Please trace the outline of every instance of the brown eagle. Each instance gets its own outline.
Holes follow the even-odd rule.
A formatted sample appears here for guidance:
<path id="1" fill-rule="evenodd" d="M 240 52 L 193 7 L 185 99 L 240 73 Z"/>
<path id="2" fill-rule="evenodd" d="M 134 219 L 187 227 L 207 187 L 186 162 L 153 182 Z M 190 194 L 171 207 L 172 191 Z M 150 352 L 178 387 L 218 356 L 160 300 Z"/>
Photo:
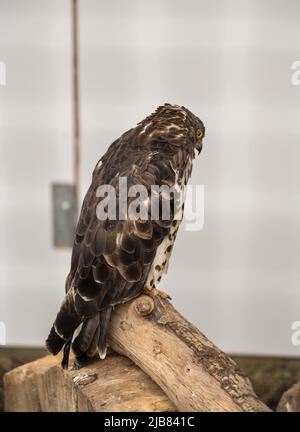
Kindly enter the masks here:
<path id="1" fill-rule="evenodd" d="M 116 217 L 98 218 L 97 207 L 108 197 L 98 193 L 99 187 L 105 184 L 114 187 L 117 199 L 120 194 L 120 178 L 127 178 L 127 187 L 141 185 L 151 194 L 152 185 L 176 187 L 183 192 L 191 174 L 195 150 L 201 151 L 205 129 L 202 121 L 187 109 L 177 105 L 166 104 L 161 106 L 152 114 L 112 143 L 94 169 L 91 186 L 88 190 L 83 203 L 76 231 L 71 260 L 71 267 L 66 282 L 66 294 L 46 342 L 47 349 L 55 355 L 64 348 L 63 367 L 67 368 L 71 344 L 75 357 L 75 366 L 80 367 L 98 351 L 101 359 L 106 358 L 106 336 L 114 306 L 136 297 L 144 290 L 153 294 L 165 295 L 155 288 L 167 266 L 180 222 L 176 215 L 175 194 L 159 191 L 159 209 L 156 218 L 152 218 L 150 198 L 142 203 L 146 206 L 148 218 L 131 218 L 128 210 L 122 218 L 117 210 Z M 163 217 L 162 208 L 165 201 L 173 202 L 168 218 Z M 127 211 L 134 198 L 130 197 L 126 204 Z M 118 201 L 114 209 L 121 207 Z"/>

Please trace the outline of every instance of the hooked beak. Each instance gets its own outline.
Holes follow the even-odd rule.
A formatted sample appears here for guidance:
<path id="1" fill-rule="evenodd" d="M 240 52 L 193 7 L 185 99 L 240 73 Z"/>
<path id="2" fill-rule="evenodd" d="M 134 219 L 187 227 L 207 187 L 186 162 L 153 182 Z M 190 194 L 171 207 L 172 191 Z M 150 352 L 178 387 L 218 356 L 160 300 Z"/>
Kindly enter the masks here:
<path id="1" fill-rule="evenodd" d="M 198 141 L 195 147 L 198 151 L 198 155 L 199 155 L 202 149 L 202 140 L 200 141 Z"/>

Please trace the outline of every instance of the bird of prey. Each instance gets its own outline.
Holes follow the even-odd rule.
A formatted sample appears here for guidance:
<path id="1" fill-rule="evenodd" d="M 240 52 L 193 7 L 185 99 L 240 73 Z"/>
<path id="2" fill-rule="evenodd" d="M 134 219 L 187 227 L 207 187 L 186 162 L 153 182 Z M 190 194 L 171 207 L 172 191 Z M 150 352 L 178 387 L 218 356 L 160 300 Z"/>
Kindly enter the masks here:
<path id="1" fill-rule="evenodd" d="M 157 295 L 166 294 L 156 288 L 162 276 L 166 271 L 180 221 L 176 216 L 174 193 L 165 193 L 164 189 L 158 193 L 159 210 L 154 219 L 150 213 L 151 207 L 150 198 L 145 202 L 149 217 L 131 218 L 128 210 L 121 218 L 119 212 L 115 217 L 99 218 L 97 212 L 98 205 L 106 198 L 97 192 L 102 185 L 108 185 L 115 188 L 117 199 L 120 194 L 120 178 L 127 179 L 127 187 L 142 185 L 150 193 L 153 185 L 175 187 L 183 192 L 190 177 L 196 150 L 200 153 L 205 132 L 203 122 L 186 108 L 178 105 L 164 104 L 133 128 L 124 133 L 110 145 L 107 151 L 97 164 L 94 170 L 91 184 L 84 199 L 76 231 L 72 254 L 70 271 L 66 280 L 66 294 L 46 342 L 47 349 L 54 355 L 63 349 L 64 353 L 62 364 L 64 368 L 68 367 L 69 352 L 71 345 L 75 356 L 75 368 L 84 364 L 98 352 L 101 359 L 105 358 L 107 348 L 106 337 L 112 312 L 115 305 L 125 302 L 137 296 L 143 291 Z M 165 201 L 174 202 L 167 219 L 162 216 L 162 207 Z M 131 196 L 126 204 L 127 211 L 133 199 Z M 183 213 L 184 202 L 180 207 Z"/>

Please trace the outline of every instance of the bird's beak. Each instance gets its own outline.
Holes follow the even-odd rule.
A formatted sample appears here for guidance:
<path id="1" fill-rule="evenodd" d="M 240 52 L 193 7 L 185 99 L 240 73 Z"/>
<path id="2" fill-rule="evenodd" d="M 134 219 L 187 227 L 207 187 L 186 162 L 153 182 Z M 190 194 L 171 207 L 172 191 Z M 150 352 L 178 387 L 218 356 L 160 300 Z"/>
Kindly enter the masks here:
<path id="1" fill-rule="evenodd" d="M 198 141 L 195 147 L 198 151 L 198 155 L 199 155 L 202 149 L 202 140 L 200 141 Z"/>

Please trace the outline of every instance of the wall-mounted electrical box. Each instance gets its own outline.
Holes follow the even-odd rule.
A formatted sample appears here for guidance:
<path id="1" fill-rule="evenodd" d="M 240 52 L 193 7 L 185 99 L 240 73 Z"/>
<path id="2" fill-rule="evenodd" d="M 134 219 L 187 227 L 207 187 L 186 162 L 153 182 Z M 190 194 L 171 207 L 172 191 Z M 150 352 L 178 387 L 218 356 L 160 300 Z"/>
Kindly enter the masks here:
<path id="1" fill-rule="evenodd" d="M 52 186 L 52 197 L 53 219 L 53 242 L 55 247 L 72 247 L 73 243 L 78 214 L 76 186 L 71 184 L 55 183 Z"/>

